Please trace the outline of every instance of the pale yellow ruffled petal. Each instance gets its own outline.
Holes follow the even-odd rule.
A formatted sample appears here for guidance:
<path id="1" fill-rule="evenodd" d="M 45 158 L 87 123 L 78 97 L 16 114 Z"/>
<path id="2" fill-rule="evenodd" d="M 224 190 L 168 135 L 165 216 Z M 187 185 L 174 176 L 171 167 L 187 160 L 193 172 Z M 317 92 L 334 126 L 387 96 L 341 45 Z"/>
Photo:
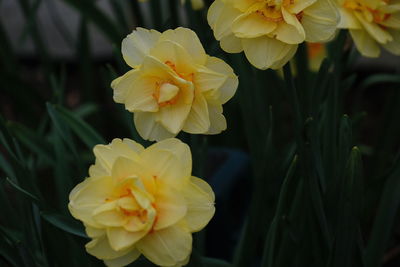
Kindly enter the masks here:
<path id="1" fill-rule="evenodd" d="M 232 33 L 231 26 L 233 22 L 241 13 L 240 11 L 234 8 L 229 5 L 226 5 L 222 0 L 218 0 L 213 2 L 208 11 L 207 17 L 208 21 L 214 32 L 214 35 L 217 40 L 221 40 L 224 37 Z"/>
<path id="2" fill-rule="evenodd" d="M 378 42 L 382 44 L 385 44 L 393 40 L 392 36 L 385 30 L 375 23 L 368 22 L 360 13 L 356 12 L 355 15 L 362 25 L 363 27 L 370 36 Z"/>
<path id="3" fill-rule="evenodd" d="M 142 64 L 143 60 L 148 54 L 160 37 L 161 33 L 155 30 L 149 30 L 142 28 L 138 27 L 137 29 L 130 34 L 122 41 L 122 45 L 121 47 L 124 60 L 126 61 L 128 65 L 134 68 Z"/>
<path id="4" fill-rule="evenodd" d="M 201 65 L 205 63 L 206 58 L 206 54 L 204 49 L 196 33 L 191 30 L 187 28 L 180 27 L 173 30 L 168 30 L 162 33 L 161 38 L 160 36 L 160 41 L 164 40 L 168 40 L 179 44 L 186 50 L 193 60 L 194 63 Z"/>
<path id="5" fill-rule="evenodd" d="M 192 247 L 192 237 L 188 230 L 178 225 L 176 225 L 157 231 L 147 235 L 137 243 L 136 247 L 143 255 L 149 259 L 154 263 L 158 265 L 167 266 L 172 266 L 179 262 L 183 261 L 190 255 Z"/>
<path id="6" fill-rule="evenodd" d="M 353 12 L 352 12 L 345 8 L 339 7 L 340 17 L 340 21 L 338 25 L 338 28 L 347 29 L 361 29 L 362 27 L 360 23 L 354 15 Z"/>
<path id="7" fill-rule="evenodd" d="M 109 260 L 118 258 L 124 256 L 129 253 L 135 250 L 129 249 L 118 251 L 113 250 L 110 245 L 106 236 L 102 236 L 104 237 L 94 239 L 85 245 L 87 252 L 92 255 L 99 259 Z"/>
<path id="8" fill-rule="evenodd" d="M 176 134 L 170 132 L 160 123 L 158 118 L 158 114 L 149 113 L 145 112 L 138 112 L 134 114 L 134 122 L 137 130 L 141 137 L 147 140 L 153 141 L 167 139 L 165 138 L 170 138 L 176 136 Z"/>
<path id="9" fill-rule="evenodd" d="M 330 0 L 319 0 L 304 10 L 304 14 L 302 18 L 302 24 L 304 28 L 306 35 L 306 42 L 326 42 L 330 40 L 334 37 L 339 20 L 340 19 L 338 10 Z"/>
<path id="10" fill-rule="evenodd" d="M 220 45 L 223 50 L 229 53 L 239 53 L 243 51 L 243 48 L 241 43 L 241 39 L 236 37 L 234 34 L 230 34 L 223 37 L 220 41 Z"/>
<path id="11" fill-rule="evenodd" d="M 210 127 L 207 133 L 208 134 L 218 134 L 227 129 L 227 123 L 225 118 L 223 114 L 222 113 L 222 106 L 217 104 L 212 104 L 208 103 L 208 108 L 210 119 Z"/>
<path id="12" fill-rule="evenodd" d="M 210 121 L 208 109 L 206 100 L 202 92 L 196 90 L 196 92 L 192 106 L 183 126 L 182 130 L 188 133 L 195 134 L 199 134 L 204 133 L 208 131 L 210 127 Z"/>
<path id="13" fill-rule="evenodd" d="M 107 237 L 109 241 L 110 246 L 113 250 L 118 251 L 124 250 L 130 248 L 139 240 L 147 234 L 147 232 L 145 231 L 133 232 L 127 231 L 123 228 L 119 227 L 110 227 L 112 228 L 107 228 Z"/>
<path id="14" fill-rule="evenodd" d="M 126 109 L 131 112 L 141 111 L 144 112 L 154 112 L 158 111 L 158 103 L 154 97 L 154 93 L 156 89 L 157 83 L 160 79 L 156 77 L 150 77 L 138 76 L 132 84 L 132 88 L 126 97 L 124 101 Z"/>
<path id="15" fill-rule="evenodd" d="M 122 76 L 114 80 L 111 84 L 111 86 L 113 90 L 113 98 L 115 102 L 120 103 L 124 103 L 127 97 L 130 92 L 134 87 L 135 81 L 138 77 L 139 73 L 137 70 L 134 69 L 129 71 Z"/>
<path id="16" fill-rule="evenodd" d="M 233 22 L 231 29 L 234 35 L 239 38 L 254 38 L 265 35 L 269 34 L 277 28 L 277 23 L 266 20 L 262 16 L 257 13 L 246 13 L 237 17 Z"/>
<path id="17" fill-rule="evenodd" d="M 215 212 L 214 202 L 215 198 L 214 194 L 210 186 L 205 182 L 203 180 L 196 177 L 192 177 L 190 182 L 187 186 L 185 192 L 185 197 L 187 201 L 188 205 L 188 209 L 185 218 L 187 224 L 191 232 L 199 231 L 206 226 L 213 216 Z"/>
<path id="18" fill-rule="evenodd" d="M 400 55 L 400 30 L 394 30 L 388 29 L 388 31 L 391 35 L 393 37 L 393 41 L 389 42 L 388 43 L 383 45 L 384 48 L 390 52 L 396 55 Z"/>
<path id="19" fill-rule="evenodd" d="M 126 266 L 135 261 L 139 257 L 141 253 L 137 250 L 133 250 L 120 257 L 114 259 L 104 260 L 105 265 L 109 267 L 121 267 Z"/>
<path id="20" fill-rule="evenodd" d="M 290 44 L 297 44 L 302 43 L 305 39 L 305 32 L 302 25 L 300 23 L 296 16 L 290 13 L 283 7 L 282 7 L 281 11 L 285 22 L 280 23 L 274 32 L 274 34 L 278 40 L 282 41 L 283 43 Z"/>
<path id="21" fill-rule="evenodd" d="M 269 68 L 274 64 L 284 58 L 291 49 L 292 45 L 286 44 L 278 40 L 264 36 L 256 38 L 248 39 L 243 39 L 242 42 L 245 54 L 250 63 L 256 67 L 260 69 L 265 69 Z"/>
<path id="22" fill-rule="evenodd" d="M 364 30 L 350 30 L 350 33 L 355 44 L 358 50 L 363 56 L 370 57 L 378 57 L 380 54 L 380 49 L 378 43 Z"/>

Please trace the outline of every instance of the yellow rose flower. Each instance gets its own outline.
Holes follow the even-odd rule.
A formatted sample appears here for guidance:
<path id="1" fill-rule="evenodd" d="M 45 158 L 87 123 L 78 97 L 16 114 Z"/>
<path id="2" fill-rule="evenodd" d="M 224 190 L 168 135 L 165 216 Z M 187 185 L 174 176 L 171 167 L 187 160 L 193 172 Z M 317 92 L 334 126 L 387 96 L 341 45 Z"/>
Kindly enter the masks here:
<path id="1" fill-rule="evenodd" d="M 208 21 L 214 32 L 215 38 L 220 41 L 221 48 L 229 53 L 238 53 L 243 51 L 251 64 L 257 68 L 262 69 L 279 69 L 289 61 L 295 53 L 299 44 L 305 41 L 310 42 L 325 42 L 331 40 L 334 36 L 339 19 L 339 15 L 335 6 L 330 0 L 216 0 L 210 7 L 208 14 Z"/>
<path id="2" fill-rule="evenodd" d="M 378 57 L 380 54 L 380 46 L 381 46 L 393 54 L 400 55 L 400 0 L 338 0 L 341 19 L 339 26 L 341 28 L 349 29 L 351 35 L 357 48 L 362 55 L 369 57 Z"/>
<path id="3" fill-rule="evenodd" d="M 98 145 L 94 147 L 96 162 L 89 168 L 89 177 L 75 187 L 70 193 L 68 206 L 72 216 L 84 223 L 87 235 L 93 239 L 85 245 L 88 253 L 104 261 L 107 266 L 124 266 L 134 261 L 142 254 L 155 264 L 162 266 L 182 266 L 188 262 L 192 247 L 192 233 L 203 229 L 213 216 L 215 211 L 214 204 L 214 194 L 210 186 L 204 181 L 191 175 L 191 155 L 189 147 L 177 139 L 167 139 L 144 149 L 140 144 L 128 139 L 114 139 L 110 145 Z"/>
<path id="4" fill-rule="evenodd" d="M 238 85 L 238 80 L 231 67 L 222 60 L 215 57 L 207 56 L 196 34 L 189 29 L 179 28 L 161 33 L 157 31 L 138 28 L 122 41 L 122 52 L 125 62 L 134 69 L 113 81 L 111 85 L 114 91 L 114 100 L 118 103 L 124 103 L 126 109 L 134 113 L 134 121 L 139 134 L 145 139 L 154 140 L 160 140 L 176 136 L 181 130 L 193 134 L 216 134 L 226 129 L 226 121 L 222 113 L 222 104 L 226 103 L 234 95 Z"/>

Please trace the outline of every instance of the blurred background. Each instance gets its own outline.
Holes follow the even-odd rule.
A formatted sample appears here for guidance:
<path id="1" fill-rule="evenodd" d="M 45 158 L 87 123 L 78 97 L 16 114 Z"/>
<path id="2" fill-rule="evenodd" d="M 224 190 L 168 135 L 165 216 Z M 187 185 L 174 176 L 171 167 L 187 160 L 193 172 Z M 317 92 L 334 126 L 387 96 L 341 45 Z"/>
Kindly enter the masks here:
<path id="1" fill-rule="evenodd" d="M 136 27 L 154 28 L 160 31 L 179 26 L 189 27 L 196 31 L 208 54 L 222 58 L 232 64 L 241 82 L 238 94 L 223 109 L 228 122 L 228 129 L 220 135 L 207 137 L 181 134 L 179 137 L 191 145 L 195 159 L 194 174 L 204 178 L 212 185 L 217 197 L 217 213 L 207 229 L 196 237 L 196 248 L 207 256 L 232 261 L 235 257 L 236 246 L 239 241 L 254 189 L 254 181 L 259 173 L 255 164 L 268 165 L 270 161 L 274 170 L 265 183 L 266 205 L 265 223 L 257 234 L 265 237 L 275 212 L 280 188 L 294 153 L 293 113 L 280 75 L 273 71 L 260 71 L 253 68 L 240 56 L 229 56 L 221 50 L 206 21 L 207 8 L 212 1 L 205 1 L 204 10 L 193 10 L 189 1 L 184 4 L 174 0 L 150 0 L 146 2 L 131 0 L 0 0 L 0 111 L 3 123 L 0 151 L 1 204 L 0 233 L 3 237 L 0 249 L 0 266 L 101 266 L 100 262 L 85 254 L 80 224 L 73 221 L 67 210 L 68 192 L 86 176 L 88 167 L 94 160 L 91 150 L 96 143 L 108 143 L 114 138 L 128 137 L 147 145 L 137 134 L 132 121 L 132 115 L 112 99 L 111 81 L 129 69 L 122 59 L 120 49 L 121 40 Z M 396 152 L 400 149 L 400 58 L 386 53 L 378 59 L 361 58 L 351 47 L 351 40 L 347 38 L 345 59 L 350 62 L 343 75 L 342 104 L 339 115 L 347 114 L 351 121 L 352 134 L 349 140 L 349 147 L 358 146 L 362 155 L 363 165 L 362 169 L 364 188 L 360 233 L 361 248 L 367 242 L 386 182 L 385 178 L 395 159 Z M 400 267 L 400 226 L 397 205 L 392 210 L 395 224 L 388 246 L 384 246 L 384 267 Z M 272 124 L 274 128 L 273 154 L 261 156 L 254 148 L 253 140 L 266 140 Z M 255 260 L 250 266 L 260 266 L 262 245 L 260 240 L 254 247 Z M 55 244 L 54 238 L 63 240 L 64 244 Z M 246 103 L 254 107 L 253 112 L 246 108 Z M 309 73 L 310 80 L 315 79 L 316 73 Z M 400 201 L 400 190 L 393 201 Z M 244 94 L 250 94 L 253 98 L 246 98 Z"/>

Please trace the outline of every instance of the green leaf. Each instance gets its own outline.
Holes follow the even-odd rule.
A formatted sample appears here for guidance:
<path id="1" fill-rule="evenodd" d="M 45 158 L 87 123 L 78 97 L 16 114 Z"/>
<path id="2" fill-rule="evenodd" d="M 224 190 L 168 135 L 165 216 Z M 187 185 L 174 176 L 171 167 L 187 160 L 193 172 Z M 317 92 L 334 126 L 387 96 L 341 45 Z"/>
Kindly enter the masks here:
<path id="1" fill-rule="evenodd" d="M 389 239 L 393 229 L 392 229 L 396 215 L 400 205 L 400 163 L 400 154 L 399 154 L 391 171 L 387 177 L 386 182 L 381 197 L 379 207 L 376 214 L 370 237 L 365 252 L 364 257 L 365 267 L 377 267 L 381 266 L 384 253 L 387 248 Z"/>
<path id="2" fill-rule="evenodd" d="M 400 84 L 400 76 L 397 74 L 376 74 L 370 76 L 363 81 L 360 86 L 360 89 L 363 90 L 367 88 L 371 87 L 378 84 L 387 83 Z"/>
<path id="3" fill-rule="evenodd" d="M 202 263 L 204 267 L 230 267 L 231 265 L 231 264 L 223 260 L 212 258 L 207 257 L 203 257 L 202 259 Z"/>
<path id="4" fill-rule="evenodd" d="M 59 106 L 52 107 L 49 103 L 48 106 L 49 114 L 54 116 L 53 122 L 54 120 L 58 126 L 59 130 L 64 132 L 66 128 L 59 123 L 58 118 L 64 121 L 64 123 L 70 127 L 72 131 L 76 134 L 89 149 L 92 149 L 95 145 L 100 144 L 104 144 L 105 140 L 88 124 L 72 112 L 65 109 Z M 70 139 L 70 137 L 64 135 L 66 139 Z M 54 113 L 58 114 L 55 117 Z"/>
<path id="5" fill-rule="evenodd" d="M 87 236 L 84 231 L 82 224 L 75 220 L 73 220 L 63 215 L 49 212 L 42 212 L 41 214 L 42 218 L 54 226 L 64 231 L 69 233 L 80 237 L 87 238 Z"/>
<path id="6" fill-rule="evenodd" d="M 22 188 L 9 178 L 7 176 L 6 180 L 10 185 L 18 191 L 22 193 L 22 194 L 26 196 L 30 199 L 38 203 L 40 202 L 38 198 L 34 195 L 26 190 Z"/>
<path id="7" fill-rule="evenodd" d="M 30 129 L 26 127 L 21 124 L 13 122 L 8 122 L 8 128 L 14 133 L 18 140 L 28 148 L 39 156 L 45 158 L 46 161 L 50 162 L 50 163 L 54 161 L 54 157 L 52 154 L 51 148 L 49 143 L 47 143 L 43 136 L 40 136 Z"/>

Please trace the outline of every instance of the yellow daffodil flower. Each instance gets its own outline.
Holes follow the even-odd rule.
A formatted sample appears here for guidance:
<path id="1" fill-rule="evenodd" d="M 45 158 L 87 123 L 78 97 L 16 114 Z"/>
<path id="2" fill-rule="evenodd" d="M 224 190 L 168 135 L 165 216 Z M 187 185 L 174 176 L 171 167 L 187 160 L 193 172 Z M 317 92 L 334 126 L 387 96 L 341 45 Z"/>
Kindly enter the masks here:
<path id="1" fill-rule="evenodd" d="M 75 187 L 70 194 L 68 207 L 73 216 L 84 223 L 87 235 L 93 240 L 86 244 L 86 249 L 88 253 L 104 261 L 107 266 L 124 266 L 134 261 L 142 254 L 148 259 L 159 266 L 182 266 L 188 262 L 192 247 L 192 233 L 200 230 L 205 227 L 212 217 L 215 211 L 214 204 L 214 194 L 210 186 L 204 181 L 191 175 L 191 155 L 189 147 L 177 139 L 167 139 L 151 146 L 146 149 L 139 144 L 129 139 L 114 139 L 110 145 L 98 145 L 94 147 L 96 162 L 89 168 L 89 177 Z"/>
<path id="2" fill-rule="evenodd" d="M 339 26 L 341 28 L 349 29 L 351 35 L 357 48 L 362 55 L 369 57 L 378 57 L 380 54 L 380 46 L 381 46 L 393 54 L 400 55 L 400 0 L 338 0 L 341 19 Z"/>
<path id="3" fill-rule="evenodd" d="M 330 0 L 216 0 L 210 7 L 208 14 L 208 21 L 214 32 L 215 38 L 220 41 L 221 48 L 229 53 L 238 53 L 243 51 L 251 64 L 257 68 L 262 69 L 279 69 L 289 61 L 295 53 L 299 44 L 305 41 L 310 42 L 325 42 L 331 40 L 334 36 L 339 19 L 339 15 L 335 6 Z"/>
<path id="4" fill-rule="evenodd" d="M 134 122 L 139 134 L 145 139 L 154 140 L 160 140 L 176 136 L 181 130 L 193 134 L 217 134 L 226 129 L 226 121 L 222 113 L 222 104 L 226 103 L 234 95 L 238 85 L 238 80 L 231 67 L 222 60 L 215 57 L 207 56 L 197 36 L 192 30 L 185 28 L 179 28 L 161 33 L 157 31 L 138 28 L 125 38 L 122 43 L 122 53 L 125 60 L 133 69 L 122 76 L 113 81 L 111 85 L 114 91 L 114 100 L 118 103 L 124 103 L 127 110 L 134 113 Z"/>

